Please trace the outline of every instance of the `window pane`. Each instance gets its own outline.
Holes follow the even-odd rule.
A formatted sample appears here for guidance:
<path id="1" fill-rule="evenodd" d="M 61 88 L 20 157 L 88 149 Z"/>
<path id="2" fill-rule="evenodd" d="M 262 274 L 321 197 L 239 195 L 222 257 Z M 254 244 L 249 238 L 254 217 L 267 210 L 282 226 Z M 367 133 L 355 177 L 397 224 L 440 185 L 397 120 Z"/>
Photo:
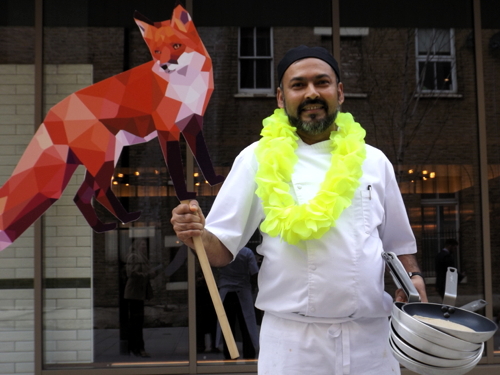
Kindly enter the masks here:
<path id="1" fill-rule="evenodd" d="M 241 28 L 240 31 L 240 56 L 254 56 L 254 51 L 253 32 L 253 28 Z"/>
<path id="2" fill-rule="evenodd" d="M 169 365 L 187 366 L 189 359 L 188 287 L 187 272 L 187 264 L 173 233 L 171 226 L 167 225 L 169 212 L 178 204 L 161 151 L 155 141 L 124 148 L 113 175 L 113 193 L 127 212 L 143 211 L 137 220 L 104 233 L 94 233 L 72 200 L 84 177 L 84 169 L 78 169 L 61 199 L 45 214 L 44 227 L 44 328 L 43 364 L 46 369 L 79 367 L 102 368 L 118 362 L 122 367 L 133 366 Z M 50 107 L 75 90 L 120 73 L 124 66 L 135 66 L 152 60 L 138 28 L 132 28 L 124 34 L 124 27 L 78 27 L 58 28 L 47 27 L 44 41 L 47 48 L 45 55 L 46 68 L 45 91 L 61 93 L 58 97 L 49 94 L 46 103 Z M 102 206 L 97 203 L 94 207 L 101 221 L 113 223 L 118 221 Z M 91 48 L 96 48 L 96 55 L 104 55 L 104 59 L 89 59 Z M 128 108 L 129 103 L 123 103 L 123 108 Z M 135 90 L 130 85 L 126 90 Z M 128 47 L 133 53 L 126 53 Z"/>
<path id="3" fill-rule="evenodd" d="M 419 82 L 422 90 L 431 90 L 435 89 L 434 72 L 434 67 L 435 63 L 429 62 L 420 62 L 419 65 Z"/>
<path id="4" fill-rule="evenodd" d="M 271 54 L 270 35 L 270 28 L 256 28 L 257 48 L 257 56 L 270 56 Z"/>
<path id="5" fill-rule="evenodd" d="M 432 47 L 433 31 L 433 29 L 418 29 L 418 49 L 419 55 L 424 55 L 428 54 Z M 430 53 L 432 54 L 432 50 Z"/>
<path id="6" fill-rule="evenodd" d="M 254 60 L 240 60 L 240 87 L 243 88 L 254 88 Z"/>
<path id="7" fill-rule="evenodd" d="M 256 88 L 271 88 L 271 60 L 256 60 Z"/>
<path id="8" fill-rule="evenodd" d="M 450 45 L 450 30 L 448 29 L 436 29 L 435 31 L 434 42 L 434 50 L 436 55 L 450 55 L 451 50 Z"/>
<path id="9" fill-rule="evenodd" d="M 452 87 L 452 78 L 451 73 L 452 71 L 451 66 L 451 62 L 437 62 L 436 65 L 436 72 L 437 90 L 450 90 Z"/>

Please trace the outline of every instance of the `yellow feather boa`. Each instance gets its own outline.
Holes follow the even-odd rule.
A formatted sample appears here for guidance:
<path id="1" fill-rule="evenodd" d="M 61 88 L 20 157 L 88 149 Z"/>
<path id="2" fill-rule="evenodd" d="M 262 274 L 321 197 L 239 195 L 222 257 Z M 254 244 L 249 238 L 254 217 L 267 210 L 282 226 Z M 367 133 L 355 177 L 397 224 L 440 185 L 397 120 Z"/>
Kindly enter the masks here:
<path id="1" fill-rule="evenodd" d="M 350 113 L 339 113 L 336 120 L 339 130 L 331 132 L 332 154 L 331 165 L 317 195 L 306 204 L 297 205 L 289 191 L 291 178 L 297 159 L 295 152 L 298 138 L 295 127 L 291 126 L 283 109 L 276 109 L 273 115 L 263 120 L 262 137 L 255 151 L 259 166 L 255 179 L 258 186 L 256 193 L 261 199 L 266 217 L 259 229 L 273 237 L 279 236 L 289 244 L 295 245 L 304 240 L 321 238 L 335 223 L 345 208 L 350 205 L 362 173 L 362 165 L 366 157 L 366 152 L 364 139 L 366 132 L 353 118 Z"/>

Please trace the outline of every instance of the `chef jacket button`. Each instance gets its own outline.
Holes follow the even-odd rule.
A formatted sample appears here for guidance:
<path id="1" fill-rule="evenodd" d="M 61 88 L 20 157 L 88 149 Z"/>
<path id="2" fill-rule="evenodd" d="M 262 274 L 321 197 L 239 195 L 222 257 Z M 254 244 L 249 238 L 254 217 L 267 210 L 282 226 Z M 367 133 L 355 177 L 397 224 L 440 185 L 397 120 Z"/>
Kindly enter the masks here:
<path id="1" fill-rule="evenodd" d="M 311 307 L 310 310 L 311 312 L 315 312 L 315 308 L 313 307 Z"/>
<path id="2" fill-rule="evenodd" d="M 302 189 L 302 186 L 301 185 L 297 185 L 297 189 L 300 189 L 298 190 Z"/>
<path id="3" fill-rule="evenodd" d="M 316 270 L 316 266 L 315 265 L 311 265 L 310 268 L 310 270 Z"/>

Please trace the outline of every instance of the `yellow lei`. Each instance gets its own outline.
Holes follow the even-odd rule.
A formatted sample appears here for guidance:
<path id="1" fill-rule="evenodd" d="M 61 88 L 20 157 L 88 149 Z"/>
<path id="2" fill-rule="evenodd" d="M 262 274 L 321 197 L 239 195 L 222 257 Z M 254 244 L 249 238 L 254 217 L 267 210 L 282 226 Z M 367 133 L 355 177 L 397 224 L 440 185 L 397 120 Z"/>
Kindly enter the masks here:
<path id="1" fill-rule="evenodd" d="M 256 149 L 256 155 L 259 166 L 255 179 L 258 186 L 256 193 L 261 199 L 266 217 L 259 229 L 273 237 L 279 236 L 289 244 L 295 245 L 304 240 L 321 238 L 335 223 L 345 208 L 350 205 L 355 191 L 359 185 L 359 180 L 362 175 L 362 165 L 366 157 L 366 152 L 364 139 L 366 132 L 353 118 L 350 113 L 339 113 L 335 122 L 339 126 L 339 131 L 332 131 L 330 138 L 333 150 L 331 164 L 316 196 L 306 204 L 297 205 L 289 191 L 291 178 L 297 159 L 296 153 L 298 138 L 296 128 L 291 126 L 283 109 L 276 109 L 273 115 L 263 120 L 262 137 Z"/>

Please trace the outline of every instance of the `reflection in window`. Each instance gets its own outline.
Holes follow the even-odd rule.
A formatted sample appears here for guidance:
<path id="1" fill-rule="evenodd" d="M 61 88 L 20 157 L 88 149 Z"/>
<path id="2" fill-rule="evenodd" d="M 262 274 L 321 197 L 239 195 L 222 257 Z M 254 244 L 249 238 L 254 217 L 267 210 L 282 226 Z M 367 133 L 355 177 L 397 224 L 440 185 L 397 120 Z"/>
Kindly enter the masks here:
<path id="1" fill-rule="evenodd" d="M 416 44 L 417 82 L 422 92 L 456 92 L 456 70 L 454 40 L 454 29 L 418 29 L 416 33 Z"/>
<path id="2" fill-rule="evenodd" d="M 454 239 L 458 240 L 459 228 L 458 204 L 457 199 L 442 199 L 436 198 L 434 199 L 422 199 L 422 237 L 421 241 L 422 257 L 421 265 L 426 277 L 431 277 L 435 276 L 435 269 L 434 264 L 436 255 L 444 246 L 447 239 Z"/>
<path id="3" fill-rule="evenodd" d="M 272 92 L 273 88 L 273 57 L 272 34 L 272 29 L 264 27 L 242 27 L 239 31 L 239 88 L 240 92 L 248 92 L 263 93 Z"/>
<path id="4" fill-rule="evenodd" d="M 172 236 L 164 236 L 159 226 L 145 226 L 143 222 L 136 223 L 132 226 L 94 236 L 94 260 L 93 264 L 94 302 L 93 316 L 94 320 L 94 364 L 106 363 L 112 366 L 124 366 L 131 363 L 153 362 L 174 365 L 187 365 L 188 361 L 187 266 L 184 253 L 180 248 L 180 242 Z"/>

